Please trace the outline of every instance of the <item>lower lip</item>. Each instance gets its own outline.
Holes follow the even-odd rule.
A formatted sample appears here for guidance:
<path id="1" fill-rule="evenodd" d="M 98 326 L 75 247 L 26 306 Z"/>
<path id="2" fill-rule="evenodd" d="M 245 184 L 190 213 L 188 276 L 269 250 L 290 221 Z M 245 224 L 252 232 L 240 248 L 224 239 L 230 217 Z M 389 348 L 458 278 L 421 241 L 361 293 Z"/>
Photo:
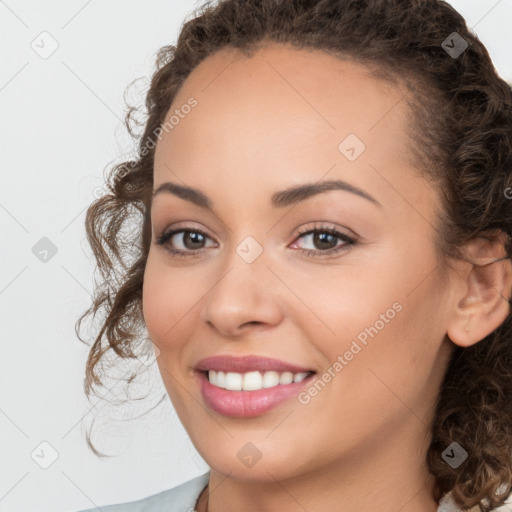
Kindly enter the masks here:
<path id="1" fill-rule="evenodd" d="M 198 372 L 200 383 L 201 392 L 204 400 L 209 407 L 216 412 L 226 416 L 247 418 L 260 415 L 270 410 L 292 397 L 297 395 L 301 388 L 308 385 L 315 374 L 309 376 L 300 382 L 283 385 L 252 391 L 236 391 L 228 390 L 212 385 L 204 372 Z"/>

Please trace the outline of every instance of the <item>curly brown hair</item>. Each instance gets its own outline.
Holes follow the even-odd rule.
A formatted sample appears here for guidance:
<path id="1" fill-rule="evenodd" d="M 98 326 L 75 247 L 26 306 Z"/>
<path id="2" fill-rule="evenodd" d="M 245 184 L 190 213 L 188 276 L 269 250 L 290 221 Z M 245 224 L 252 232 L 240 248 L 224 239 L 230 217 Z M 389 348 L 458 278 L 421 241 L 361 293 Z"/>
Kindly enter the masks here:
<path id="1" fill-rule="evenodd" d="M 411 139 L 419 173 L 437 185 L 443 204 L 442 218 L 436 228 L 438 249 L 445 258 L 464 258 L 461 248 L 468 240 L 481 235 L 494 240 L 500 233 L 508 235 L 505 244 L 507 255 L 512 254 L 512 87 L 499 77 L 483 44 L 467 26 L 462 16 L 443 0 L 224 0 L 202 4 L 182 26 L 177 43 L 160 48 L 145 103 L 145 123 L 135 123 L 136 107 L 130 107 L 124 120 L 130 134 L 138 140 L 137 158 L 113 166 L 106 182 L 109 193 L 91 203 L 86 215 L 86 231 L 100 274 L 92 304 L 75 325 L 79 339 L 82 319 L 102 310 L 104 318 L 88 354 L 85 383 L 86 395 L 104 384 L 105 372 L 100 370 L 109 350 L 122 359 L 136 358 L 134 349 L 145 327 L 142 312 L 143 277 L 151 238 L 150 214 L 155 146 L 165 118 L 181 85 L 202 60 L 223 48 L 237 49 L 249 58 L 262 44 L 283 43 L 298 49 L 316 49 L 364 64 L 375 76 L 390 82 L 406 84 L 412 100 L 406 99 L 415 122 Z M 505 321 L 485 339 L 467 348 L 456 346 L 439 393 L 426 463 L 435 480 L 434 497 L 437 501 L 450 490 L 459 508 L 478 507 L 485 512 L 503 504 L 512 490 L 512 322 L 510 312 Z M 455 439 L 470 456 L 455 470 L 440 457 L 444 449 Z M 458 42 L 468 46 L 460 55 L 450 54 L 444 42 L 455 34 Z M 134 124 L 144 127 L 142 135 L 134 135 Z M 138 369 L 126 381 L 131 382 Z"/>

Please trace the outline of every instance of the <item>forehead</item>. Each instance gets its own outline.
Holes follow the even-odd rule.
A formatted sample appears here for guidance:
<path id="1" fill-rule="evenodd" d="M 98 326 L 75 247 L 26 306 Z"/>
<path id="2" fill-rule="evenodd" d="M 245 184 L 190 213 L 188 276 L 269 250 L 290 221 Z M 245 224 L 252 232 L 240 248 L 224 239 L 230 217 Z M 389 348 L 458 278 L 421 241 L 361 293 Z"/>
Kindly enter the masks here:
<path id="1" fill-rule="evenodd" d="M 273 44 L 258 50 L 250 59 L 234 49 L 224 49 L 208 57 L 195 68 L 183 84 L 166 116 L 168 122 L 173 115 L 172 129 L 162 134 L 155 153 L 154 185 L 184 174 L 188 183 L 227 187 L 238 179 L 244 179 L 248 186 L 255 186 L 258 182 L 271 181 L 274 189 L 309 180 L 318 180 L 331 169 L 330 175 L 351 179 L 355 185 L 362 185 L 369 176 L 383 173 L 392 168 L 395 173 L 402 169 L 401 181 L 410 179 L 410 155 L 407 150 L 410 113 L 405 101 L 406 89 L 399 84 L 392 84 L 372 76 L 366 67 L 351 60 L 340 60 L 321 51 L 300 50 L 284 45 Z M 356 153 L 362 152 L 356 160 L 348 159 L 344 148 L 355 144 Z M 192 109 L 182 107 L 190 103 L 192 97 L 197 103 Z M 393 195 L 388 189 L 384 194 Z"/>

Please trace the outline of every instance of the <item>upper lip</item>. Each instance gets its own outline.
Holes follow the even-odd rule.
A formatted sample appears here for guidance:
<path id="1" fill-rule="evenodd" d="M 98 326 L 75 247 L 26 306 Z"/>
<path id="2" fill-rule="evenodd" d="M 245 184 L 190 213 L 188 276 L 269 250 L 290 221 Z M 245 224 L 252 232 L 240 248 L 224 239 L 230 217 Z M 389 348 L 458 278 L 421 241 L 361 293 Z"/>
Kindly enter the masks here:
<path id="1" fill-rule="evenodd" d="M 280 360 L 266 357 L 252 355 L 240 357 L 236 357 L 228 355 L 218 355 L 205 358 L 199 361 L 196 366 L 196 370 L 201 371 L 213 370 L 217 371 L 243 373 L 253 371 L 270 371 L 299 373 L 312 372 L 313 370 Z"/>

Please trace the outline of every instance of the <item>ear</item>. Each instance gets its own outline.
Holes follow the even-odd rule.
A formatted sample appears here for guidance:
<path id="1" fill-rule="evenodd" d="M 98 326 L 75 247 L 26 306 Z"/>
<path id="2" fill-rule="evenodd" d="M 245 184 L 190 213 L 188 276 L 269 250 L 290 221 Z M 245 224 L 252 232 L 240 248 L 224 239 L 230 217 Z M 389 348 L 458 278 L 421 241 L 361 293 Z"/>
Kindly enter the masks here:
<path id="1" fill-rule="evenodd" d="M 465 265 L 465 270 L 459 273 L 458 277 L 461 291 L 454 296 L 455 301 L 454 312 L 448 326 L 447 334 L 453 343 L 462 347 L 467 347 L 477 343 L 490 334 L 502 324 L 510 313 L 510 299 L 512 287 L 512 261 L 507 258 L 505 247 L 506 234 L 502 231 L 493 239 L 482 236 L 470 240 L 464 248 L 470 262 Z"/>

